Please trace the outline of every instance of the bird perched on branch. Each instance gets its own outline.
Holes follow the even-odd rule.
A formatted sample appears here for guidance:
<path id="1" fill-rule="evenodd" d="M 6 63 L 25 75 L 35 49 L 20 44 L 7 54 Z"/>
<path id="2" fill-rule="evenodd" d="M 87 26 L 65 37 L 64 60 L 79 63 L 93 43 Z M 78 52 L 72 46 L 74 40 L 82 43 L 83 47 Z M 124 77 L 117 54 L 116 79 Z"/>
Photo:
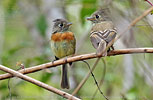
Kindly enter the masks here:
<path id="1" fill-rule="evenodd" d="M 69 30 L 69 26 L 73 24 L 63 19 L 57 19 L 53 21 L 54 23 L 52 36 L 51 34 L 51 42 L 50 40 L 52 52 L 54 53 L 56 60 L 57 60 L 64 57 L 71 55 L 75 53 L 76 40 L 74 35 L 72 31 L 71 33 Z M 65 64 L 63 65 L 62 66 L 62 72 L 61 87 L 64 88 L 69 89 L 69 88 L 68 72 L 67 71 L 68 69 L 66 64 Z M 70 65 L 73 63 L 69 63 Z"/>
<path id="2" fill-rule="evenodd" d="M 107 9 L 99 9 L 99 10 L 95 12 L 90 16 L 92 17 L 88 17 L 87 20 L 91 21 L 93 24 L 90 34 L 90 36 L 91 42 L 94 48 L 97 49 L 96 53 L 99 54 L 105 50 L 109 42 L 114 41 L 115 38 L 117 33 L 115 27 L 114 29 L 114 25 L 109 16 L 109 10 Z M 103 56 L 106 56 L 107 54 L 107 52 L 104 52 Z M 111 48 L 114 50 L 113 44 L 112 46 L 111 44 Z"/>

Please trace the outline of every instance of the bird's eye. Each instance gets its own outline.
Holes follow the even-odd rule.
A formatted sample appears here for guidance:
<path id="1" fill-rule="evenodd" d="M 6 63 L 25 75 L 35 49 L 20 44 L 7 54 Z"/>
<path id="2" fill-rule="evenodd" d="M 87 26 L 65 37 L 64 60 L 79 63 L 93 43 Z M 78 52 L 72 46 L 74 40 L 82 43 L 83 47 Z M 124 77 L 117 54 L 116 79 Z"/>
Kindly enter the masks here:
<path id="1" fill-rule="evenodd" d="M 59 27 L 63 27 L 63 24 L 59 24 Z"/>
<path id="2" fill-rule="evenodd" d="M 98 20 L 99 16 L 99 15 L 95 15 L 95 16 Z"/>

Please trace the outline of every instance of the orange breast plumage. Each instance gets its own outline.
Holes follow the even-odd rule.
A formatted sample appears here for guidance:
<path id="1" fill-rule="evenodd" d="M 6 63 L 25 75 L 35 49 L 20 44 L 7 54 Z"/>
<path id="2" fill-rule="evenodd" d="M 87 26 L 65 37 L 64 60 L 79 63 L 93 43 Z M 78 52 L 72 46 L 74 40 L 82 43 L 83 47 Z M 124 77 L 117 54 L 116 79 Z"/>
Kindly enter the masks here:
<path id="1" fill-rule="evenodd" d="M 66 32 L 62 33 L 57 33 L 53 34 L 52 33 L 51 40 L 57 42 L 58 41 L 59 42 L 64 40 L 71 41 L 69 40 L 74 40 L 74 36 L 72 32 Z"/>

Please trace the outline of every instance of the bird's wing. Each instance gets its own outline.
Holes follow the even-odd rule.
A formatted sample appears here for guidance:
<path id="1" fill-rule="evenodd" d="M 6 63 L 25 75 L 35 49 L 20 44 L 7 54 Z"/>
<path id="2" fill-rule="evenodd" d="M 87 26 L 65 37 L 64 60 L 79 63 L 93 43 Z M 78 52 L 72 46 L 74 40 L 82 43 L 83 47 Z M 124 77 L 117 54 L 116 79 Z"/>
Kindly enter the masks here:
<path id="1" fill-rule="evenodd" d="M 105 42 L 102 36 L 102 35 L 97 32 L 92 32 L 90 36 L 90 37 L 92 44 L 94 47 L 95 48 L 97 49 L 96 53 L 99 54 L 100 54 L 105 50 L 106 46 L 106 40 Z M 105 56 L 107 52 L 103 54 L 105 55 L 103 56 Z"/>
<path id="2" fill-rule="evenodd" d="M 108 29 L 103 32 L 100 33 L 103 34 L 102 36 L 104 40 L 108 43 L 114 39 L 115 39 L 115 38 L 117 34 L 116 30 L 114 29 Z"/>
<path id="3" fill-rule="evenodd" d="M 97 49 L 99 45 L 99 43 L 100 43 L 102 39 L 101 36 L 96 35 L 99 33 L 95 32 L 92 32 L 90 36 L 91 42 L 95 49 Z"/>
<path id="4" fill-rule="evenodd" d="M 101 40 L 101 42 L 99 44 L 96 52 L 98 55 L 101 54 L 104 56 L 108 55 L 107 54 L 107 49 L 105 53 L 105 51 L 107 44 L 104 40 Z"/>

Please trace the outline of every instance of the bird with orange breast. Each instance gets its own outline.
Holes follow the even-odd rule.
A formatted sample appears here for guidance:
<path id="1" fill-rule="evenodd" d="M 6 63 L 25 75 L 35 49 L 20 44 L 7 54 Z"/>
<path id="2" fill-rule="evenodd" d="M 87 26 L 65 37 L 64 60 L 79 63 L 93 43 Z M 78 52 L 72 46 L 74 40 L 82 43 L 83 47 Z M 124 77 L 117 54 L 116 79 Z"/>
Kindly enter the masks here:
<path id="1" fill-rule="evenodd" d="M 50 42 L 52 51 L 55 56 L 56 60 L 61 59 L 59 58 L 63 58 L 67 56 L 72 55 L 75 53 L 76 41 L 75 37 L 72 31 L 71 33 L 69 30 L 69 26 L 73 24 L 67 21 L 68 20 L 61 19 L 57 19 L 52 22 L 54 22 L 53 31 L 51 35 L 51 40 Z M 69 89 L 68 71 L 67 71 L 68 69 L 66 64 L 63 64 L 62 67 L 62 72 L 61 87 L 64 88 Z M 73 63 L 69 63 L 70 65 Z"/>

